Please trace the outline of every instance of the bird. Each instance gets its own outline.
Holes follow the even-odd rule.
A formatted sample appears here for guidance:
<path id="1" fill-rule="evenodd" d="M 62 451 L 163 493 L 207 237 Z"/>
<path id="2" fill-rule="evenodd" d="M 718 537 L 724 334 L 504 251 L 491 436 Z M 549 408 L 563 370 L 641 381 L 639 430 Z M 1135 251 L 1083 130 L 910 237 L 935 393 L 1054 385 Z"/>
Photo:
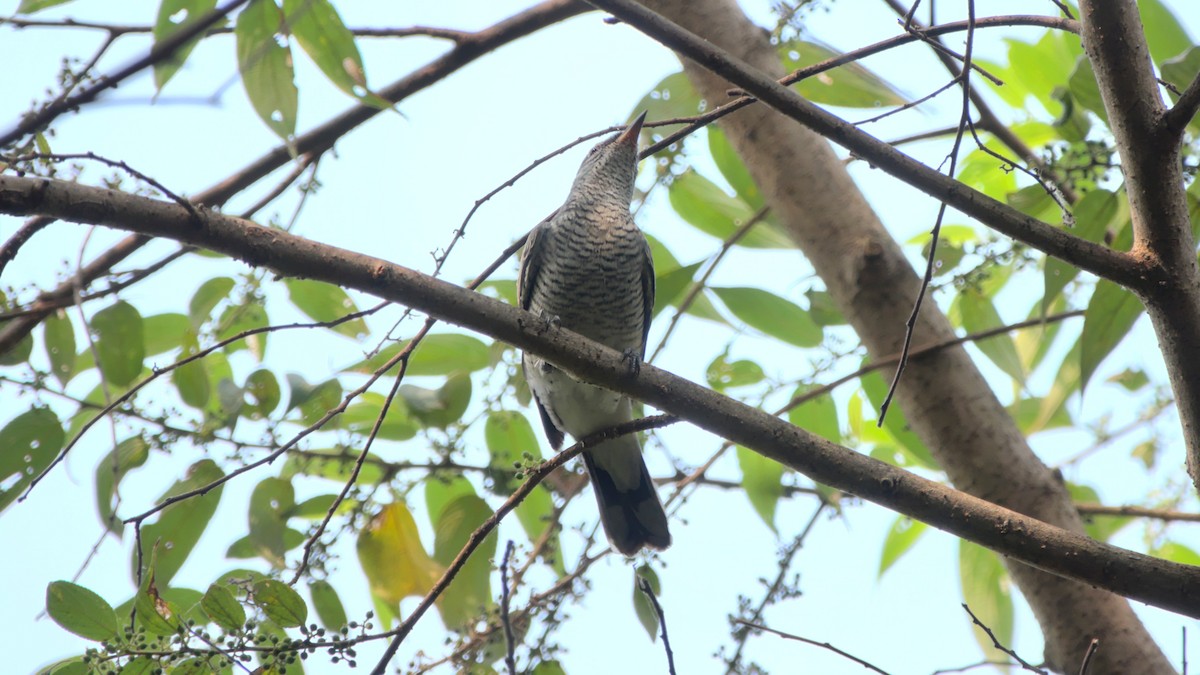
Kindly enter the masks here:
<path id="1" fill-rule="evenodd" d="M 655 276 L 648 240 L 635 223 L 630 211 L 638 160 L 638 140 L 645 117 L 645 111 L 618 133 L 593 146 L 581 164 L 566 200 L 556 213 L 533 229 L 525 242 L 518 278 L 519 306 L 550 322 L 622 352 L 636 368 L 644 357 L 654 302 Z M 601 521 L 611 545 L 625 556 L 634 556 L 644 548 L 664 550 L 672 543 L 667 517 L 644 461 L 637 434 L 626 434 L 584 450 L 582 456 L 596 495 Z M 533 353 L 522 354 L 522 368 L 551 446 L 558 451 L 567 433 L 577 439 L 634 419 L 629 397 L 581 381 Z"/>

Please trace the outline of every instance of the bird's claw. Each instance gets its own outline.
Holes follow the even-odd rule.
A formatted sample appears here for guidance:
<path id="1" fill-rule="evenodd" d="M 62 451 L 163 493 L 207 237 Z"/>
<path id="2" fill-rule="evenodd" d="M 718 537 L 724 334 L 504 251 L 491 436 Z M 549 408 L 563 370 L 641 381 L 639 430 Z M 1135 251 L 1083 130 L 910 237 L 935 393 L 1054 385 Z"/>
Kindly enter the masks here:
<path id="1" fill-rule="evenodd" d="M 622 351 L 622 359 L 626 364 L 631 377 L 636 377 L 640 372 L 642 361 L 642 357 L 638 350 L 632 348 L 628 348 Z"/>

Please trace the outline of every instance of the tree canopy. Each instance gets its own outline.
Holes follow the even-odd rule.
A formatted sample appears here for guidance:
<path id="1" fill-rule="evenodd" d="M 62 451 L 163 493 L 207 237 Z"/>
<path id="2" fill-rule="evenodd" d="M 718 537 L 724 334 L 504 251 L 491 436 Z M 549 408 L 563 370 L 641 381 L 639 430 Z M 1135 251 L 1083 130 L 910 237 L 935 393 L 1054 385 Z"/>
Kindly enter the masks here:
<path id="1" fill-rule="evenodd" d="M 682 0 L 548 0 L 535 5 L 398 8 L 325 0 L 177 0 L 116 6 L 75 0 L 23 0 L 0 29 L 30 63 L 0 122 L 0 527 L 20 583 L 4 621 L 30 637 L 12 646 L 18 666 L 46 673 L 421 672 L 788 672 L 801 662 L 819 672 L 901 672 L 991 664 L 1043 672 L 1174 672 L 1192 654 L 1185 627 L 1200 614 L 1200 541 L 1186 524 L 1200 520 L 1200 269 L 1197 265 L 1200 26 L 1184 0 L 1031 1 L 997 16 L 984 3 Z M 657 295 L 644 365 L 516 308 L 516 260 L 526 232 L 559 205 L 585 149 L 645 111 L 634 214 L 652 244 Z M 608 549 L 577 453 L 590 442 L 637 432 L 672 521 L 673 549 L 627 559 Z M 521 349 L 644 403 L 644 417 L 552 453 L 545 445 L 520 366 Z"/>

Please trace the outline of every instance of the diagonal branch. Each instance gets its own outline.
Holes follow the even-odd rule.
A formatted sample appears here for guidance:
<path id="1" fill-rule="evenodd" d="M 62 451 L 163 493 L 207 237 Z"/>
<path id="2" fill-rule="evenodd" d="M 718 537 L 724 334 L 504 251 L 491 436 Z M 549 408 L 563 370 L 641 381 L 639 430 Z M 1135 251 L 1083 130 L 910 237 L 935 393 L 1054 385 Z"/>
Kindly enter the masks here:
<path id="1" fill-rule="evenodd" d="M 112 75 L 100 77 L 96 83 L 72 96 L 58 100 L 36 112 L 26 116 L 14 127 L 0 135 L 0 147 L 6 146 L 31 133 L 39 132 L 64 113 L 78 109 L 82 105 L 93 102 L 102 93 L 117 86 L 130 77 L 169 58 L 184 45 L 202 34 L 250 0 L 233 0 L 215 9 L 162 42 L 155 44 L 147 54 L 122 68 Z"/>
<path id="2" fill-rule="evenodd" d="M 880 169 L 1012 238 L 1099 276 L 1125 284 L 1134 282 L 1141 269 L 1129 256 L 1055 228 L 940 173 L 813 104 L 754 67 L 632 0 L 589 0 L 590 4 L 610 12 L 665 46 L 678 52 L 740 87 L 766 104 L 861 157 Z"/>
<path id="3" fill-rule="evenodd" d="M 545 27 L 587 11 L 589 7 L 574 0 L 548 0 L 462 39 L 451 50 L 410 74 L 376 93 L 393 104 L 437 83 L 459 69 L 496 49 Z M 292 160 L 293 154 L 315 158 L 331 148 L 337 140 L 381 112 L 379 108 L 363 105 L 356 106 L 296 139 L 292 147 L 280 145 L 221 182 L 192 197 L 193 203 L 218 206 Z M 132 235 L 119 242 L 57 287 L 40 294 L 30 307 L 39 311 L 5 323 L 0 329 L 0 354 L 6 353 L 37 326 L 46 316 L 77 288 L 84 288 L 150 241 L 140 235 Z M 37 220 L 39 230 L 49 223 Z M 21 232 L 30 235 L 25 227 Z"/>
<path id="4" fill-rule="evenodd" d="M 1131 254 L 1143 262 L 1144 273 L 1125 284 L 1137 293 L 1152 320 L 1177 402 L 1187 453 L 1187 466 L 1193 482 L 1200 490 L 1200 360 L 1194 356 L 1200 352 L 1200 281 L 1180 156 L 1180 137 L 1172 125 L 1155 76 L 1138 9 L 1135 0 L 1085 0 L 1080 3 L 1081 38 L 1093 68 L 1120 158 L 1134 234 Z"/>
<path id="5" fill-rule="evenodd" d="M 1188 616 L 1200 617 L 1200 568 L 1168 562 L 1105 544 L 998 506 L 841 447 L 775 417 L 646 363 L 633 373 L 622 354 L 560 328 L 528 312 L 384 260 L 326 245 L 204 209 L 198 225 L 180 205 L 47 178 L 28 178 L 0 175 L 0 213 L 25 216 L 37 214 L 138 232 L 142 236 L 163 237 L 221 252 L 284 276 L 301 276 L 337 284 L 412 307 L 447 322 L 466 327 L 544 357 L 581 379 L 636 398 L 780 462 L 818 482 L 874 502 L 1038 568 Z"/>

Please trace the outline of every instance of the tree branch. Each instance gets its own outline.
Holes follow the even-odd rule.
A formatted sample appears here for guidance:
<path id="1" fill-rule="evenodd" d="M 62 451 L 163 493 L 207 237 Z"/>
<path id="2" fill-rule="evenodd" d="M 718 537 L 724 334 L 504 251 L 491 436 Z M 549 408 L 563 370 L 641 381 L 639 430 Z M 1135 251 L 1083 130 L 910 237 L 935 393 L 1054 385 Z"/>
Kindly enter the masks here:
<path id="1" fill-rule="evenodd" d="M 122 68 L 112 75 L 100 77 L 95 84 L 74 95 L 54 102 L 50 105 L 23 118 L 16 126 L 0 135 L 0 148 L 9 145 L 29 134 L 40 131 L 61 115 L 93 101 L 102 93 L 117 86 L 129 77 L 170 57 L 181 47 L 207 30 L 249 0 L 233 0 L 215 9 L 162 42 L 155 44 L 147 54 Z"/>
<path id="2" fill-rule="evenodd" d="M 884 506 L 1038 568 L 1185 615 L 1200 618 L 1200 568 L 1168 562 L 1108 545 L 986 502 L 831 443 L 760 410 L 731 399 L 646 363 L 632 373 L 623 355 L 509 305 L 386 261 L 319 243 L 204 209 L 199 223 L 180 205 L 52 179 L 0 175 L 0 213 L 25 216 L 36 214 L 137 232 L 144 236 L 163 237 L 221 252 L 284 276 L 311 278 L 337 284 L 411 307 L 448 322 L 470 328 L 546 358 L 581 379 L 636 398 L 780 462 L 818 482 Z"/>
<path id="3" fill-rule="evenodd" d="M 575 0 L 548 0 L 476 33 L 456 44 L 454 48 L 389 86 L 375 93 L 394 104 L 438 82 L 478 58 L 504 45 L 526 36 L 546 26 L 587 11 L 589 7 Z M 296 139 L 293 148 L 281 144 L 221 182 L 192 197 L 193 203 L 218 206 L 292 160 L 294 154 L 316 157 L 333 147 L 334 143 L 355 128 L 382 112 L 378 107 L 357 105 Z M 57 287 L 40 294 L 30 307 L 39 311 L 0 325 L 0 355 L 8 352 L 66 298 L 70 297 L 77 288 L 84 288 L 148 242 L 147 238 L 135 234 L 118 243 Z M 47 224 L 39 222 L 39 229 Z"/>
<path id="4" fill-rule="evenodd" d="M 608 11 L 667 47 L 676 51 L 740 87 L 769 106 L 840 145 L 891 175 L 976 219 L 999 232 L 1097 275 L 1127 285 L 1141 271 L 1128 255 L 1078 237 L 1022 213 L 1007 205 L 944 175 L 820 108 L 747 63 L 631 0 L 588 0 L 590 4 Z"/>
<path id="5" fill-rule="evenodd" d="M 1135 0 L 1084 0 L 1080 4 L 1082 42 L 1093 68 L 1121 161 L 1130 208 L 1134 238 L 1131 255 L 1140 262 L 1142 273 L 1124 283 L 1144 302 L 1155 329 L 1177 403 L 1187 451 L 1187 468 L 1194 484 L 1200 490 L 1200 360 L 1195 357 L 1200 351 L 1200 280 L 1180 158 L 1180 137 L 1171 126 L 1154 71 Z"/>

